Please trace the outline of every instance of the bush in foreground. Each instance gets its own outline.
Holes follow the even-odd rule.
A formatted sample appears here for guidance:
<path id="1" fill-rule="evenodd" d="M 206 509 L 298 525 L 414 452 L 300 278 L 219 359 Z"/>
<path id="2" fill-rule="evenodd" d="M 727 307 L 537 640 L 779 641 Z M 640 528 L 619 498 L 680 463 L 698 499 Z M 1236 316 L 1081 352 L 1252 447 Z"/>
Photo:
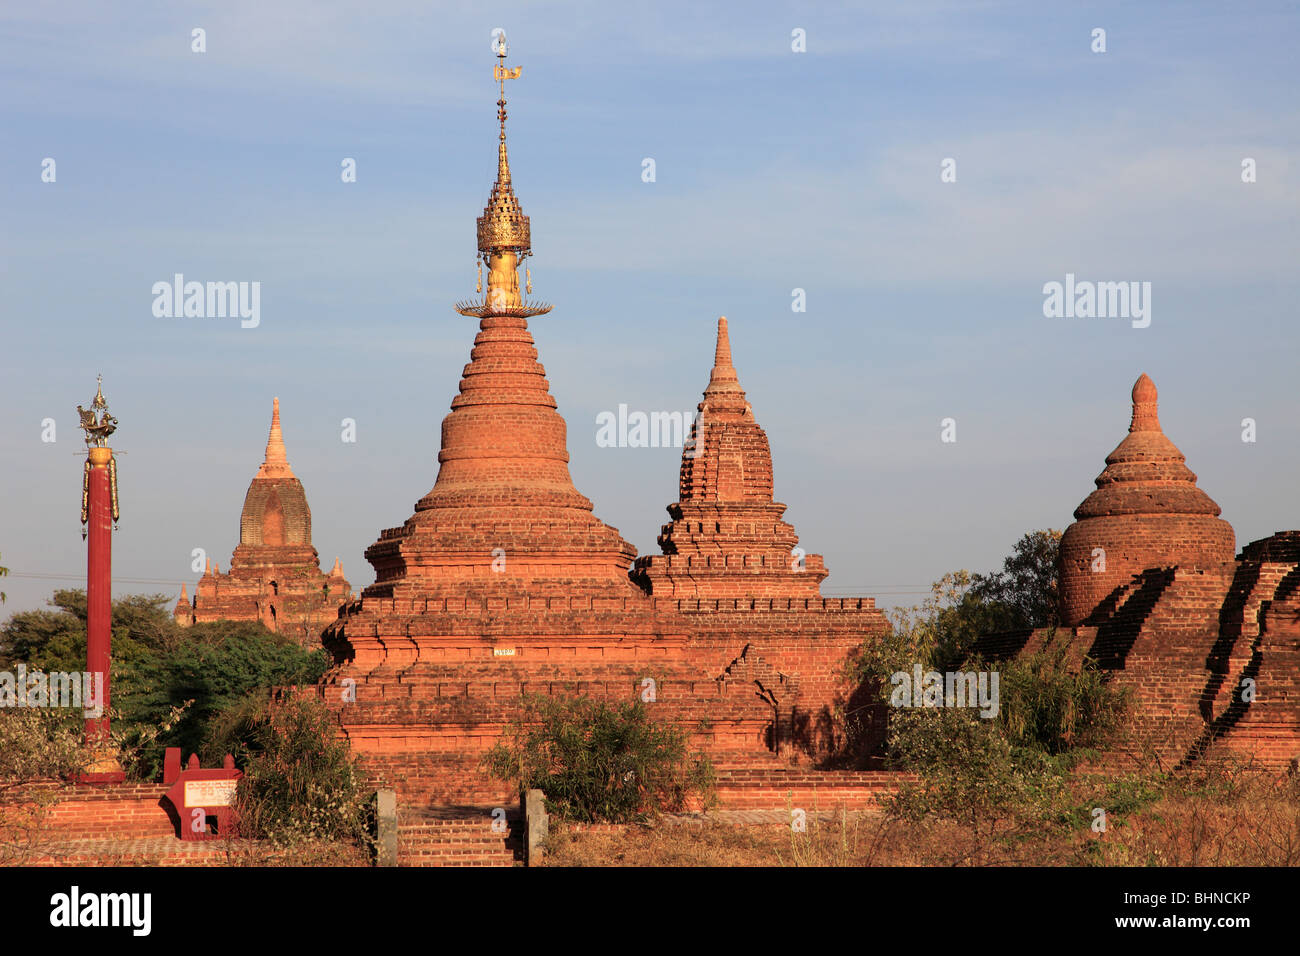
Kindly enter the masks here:
<path id="1" fill-rule="evenodd" d="M 294 696 L 244 705 L 225 715 L 228 750 L 244 757 L 243 774 L 235 794 L 240 836 L 284 843 L 311 841 L 366 841 L 369 831 L 366 806 L 349 745 L 337 737 L 337 725 L 329 711 L 316 698 Z"/>
<path id="2" fill-rule="evenodd" d="M 714 774 L 707 756 L 688 752 L 686 733 L 679 728 L 652 720 L 646 706 L 640 701 L 610 704 L 586 698 L 525 697 L 523 714 L 509 738 L 489 751 L 483 765 L 493 776 L 516 784 L 521 792 L 539 788 L 546 794 L 548 810 L 568 820 L 624 822 L 641 821 L 657 813 L 683 810 L 692 795 L 707 799 L 712 795 Z"/>

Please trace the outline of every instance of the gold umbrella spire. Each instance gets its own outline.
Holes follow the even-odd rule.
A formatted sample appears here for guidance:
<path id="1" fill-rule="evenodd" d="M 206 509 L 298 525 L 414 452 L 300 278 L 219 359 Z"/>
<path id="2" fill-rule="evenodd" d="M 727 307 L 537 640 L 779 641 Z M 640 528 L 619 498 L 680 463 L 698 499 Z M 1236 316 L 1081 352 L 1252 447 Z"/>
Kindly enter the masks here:
<path id="1" fill-rule="evenodd" d="M 520 78 L 522 67 L 505 67 L 508 50 L 504 31 L 494 31 L 493 47 L 498 59 L 493 75 L 499 83 L 498 117 L 499 121 L 498 172 L 484 214 L 477 219 L 477 246 L 480 260 L 488 266 L 488 288 L 483 300 L 456 303 L 455 309 L 462 314 L 477 317 L 500 316 L 525 317 L 548 313 L 552 307 L 544 303 L 525 301 L 520 294 L 517 270 L 522 260 L 531 255 L 530 223 L 513 191 L 507 152 L 505 80 Z M 531 279 L 529 274 L 526 291 L 531 293 Z"/>

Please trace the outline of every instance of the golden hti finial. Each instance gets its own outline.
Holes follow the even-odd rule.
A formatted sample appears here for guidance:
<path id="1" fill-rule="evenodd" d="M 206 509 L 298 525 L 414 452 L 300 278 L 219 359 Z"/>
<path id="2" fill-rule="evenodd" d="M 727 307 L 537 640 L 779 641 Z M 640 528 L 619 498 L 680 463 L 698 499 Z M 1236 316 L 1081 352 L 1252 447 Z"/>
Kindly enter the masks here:
<path id="1" fill-rule="evenodd" d="M 455 307 L 461 314 L 479 317 L 498 316 L 529 317 L 551 311 L 551 305 L 525 301 L 520 294 L 517 270 L 523 259 L 531 255 L 530 223 L 513 191 L 507 151 L 505 80 L 520 78 L 522 67 L 506 67 L 504 61 L 509 52 L 504 30 L 493 30 L 493 49 L 498 59 L 493 74 L 499 85 L 498 115 L 499 123 L 498 172 L 486 208 L 477 221 L 477 243 L 480 263 L 488 265 L 487 295 L 481 301 L 459 302 Z M 531 272 L 526 271 L 526 292 L 531 294 Z M 482 291 L 481 265 L 475 291 Z"/>

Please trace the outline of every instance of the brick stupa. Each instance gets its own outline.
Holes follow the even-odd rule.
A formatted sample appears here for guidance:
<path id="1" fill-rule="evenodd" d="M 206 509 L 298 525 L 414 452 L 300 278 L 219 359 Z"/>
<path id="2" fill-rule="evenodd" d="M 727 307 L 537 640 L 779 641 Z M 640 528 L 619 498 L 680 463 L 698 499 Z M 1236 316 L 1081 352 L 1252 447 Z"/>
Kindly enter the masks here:
<path id="1" fill-rule="evenodd" d="M 197 585 L 192 603 L 187 602 L 185 589 L 173 612 L 176 620 L 183 625 L 220 620 L 257 620 L 273 631 L 289 634 L 305 644 L 313 643 L 325 625 L 337 618 L 338 606 L 352 595 L 338 558 L 329 575 L 321 571 L 311 535 L 311 514 L 303 487 L 289 465 L 281 429 L 279 400 L 275 398 L 264 460 L 249 486 L 240 519 L 240 540 L 232 555 L 229 571 L 223 574 L 209 563 Z"/>
<path id="2" fill-rule="evenodd" d="M 1134 385 L 1131 432 L 1111 454 L 1094 492 L 1081 504 L 1061 541 L 1060 574 L 1063 630 L 1044 629 L 1028 634 L 987 636 L 977 649 L 987 659 L 996 660 L 1064 643 L 1077 664 L 1090 657 L 1113 683 L 1129 692 L 1131 707 L 1126 739 L 1103 760 L 1121 767 L 1189 764 L 1201 759 L 1212 746 L 1233 752 L 1267 770 L 1282 770 L 1300 757 L 1300 532 L 1288 530 L 1249 544 L 1234 558 L 1234 532 L 1184 463 L 1184 457 L 1159 428 L 1156 388 L 1145 374 Z M 1104 550 L 1105 566 L 1094 571 L 1094 549 Z"/>
<path id="3" fill-rule="evenodd" d="M 489 272 L 485 297 L 456 305 L 458 312 L 478 319 L 479 330 L 450 412 L 442 422 L 438 477 L 403 525 L 384 531 L 366 553 L 377 577 L 322 635 L 337 664 L 318 688 L 374 782 L 395 786 L 406 804 L 508 800 L 510 787 L 481 773 L 478 759 L 520 715 L 524 694 L 579 696 L 650 703 L 654 715 L 688 729 L 695 743 L 723 761 L 771 761 L 777 751 L 823 757 L 846 743 L 841 711 L 853 692 L 841 673 L 846 656 L 886 623 L 870 599 L 821 599 L 819 562 L 795 585 L 789 576 L 791 532 L 776 529 L 782 507 L 771 502 L 771 463 L 764 436 L 736 419 L 734 391 L 710 393 L 718 417 L 715 431 L 706 421 L 701 454 L 690 467 L 700 482 L 700 500 L 719 492 L 731 504 L 733 477 L 719 488 L 703 477 L 721 464 L 746 487 L 724 527 L 718 519 L 692 539 L 711 554 L 682 554 L 680 565 L 742 570 L 753 556 L 782 555 L 769 569 L 779 589 L 752 577 L 703 596 L 628 576 L 636 550 L 596 515 L 569 475 L 565 422 L 557 410 L 526 321 L 551 309 L 521 297 L 518 267 L 531 252 L 530 226 L 513 192 L 506 147 L 504 80 L 511 72 L 500 68 L 498 175 L 477 230 L 478 251 Z M 714 375 L 725 379 L 729 361 L 719 363 Z"/>
<path id="4" fill-rule="evenodd" d="M 788 598 L 818 597 L 820 583 L 827 575 L 821 556 L 800 552 L 794 527 L 781 519 L 787 506 L 774 501 L 772 458 L 767 437 L 757 422 L 732 362 L 727 319 L 721 316 L 718 326 L 714 365 L 680 470 L 680 500 L 667 509 L 673 521 L 664 526 L 658 540 L 664 554 L 638 558 L 634 578 L 651 593 L 661 597 L 723 599 L 757 596 Z"/>
<path id="5" fill-rule="evenodd" d="M 1196 485 L 1196 475 L 1186 466 L 1184 455 L 1164 434 L 1159 423 L 1156 386 L 1146 374 L 1141 375 L 1132 389 L 1132 417 L 1128 435 L 1106 458 L 1106 467 L 1095 481 L 1097 487 L 1074 512 L 1076 522 L 1068 527 L 1061 541 L 1060 591 L 1063 621 L 1067 626 L 1082 623 L 1110 596 L 1139 572 L 1156 568 L 1217 566 L 1233 560 L 1236 536 L 1230 524 L 1220 518 L 1221 508 Z"/>

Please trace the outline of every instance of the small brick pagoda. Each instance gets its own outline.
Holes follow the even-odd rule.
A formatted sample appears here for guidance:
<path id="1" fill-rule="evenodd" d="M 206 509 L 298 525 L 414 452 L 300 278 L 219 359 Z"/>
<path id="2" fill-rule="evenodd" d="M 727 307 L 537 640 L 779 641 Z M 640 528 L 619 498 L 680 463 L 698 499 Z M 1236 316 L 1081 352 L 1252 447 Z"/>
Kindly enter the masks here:
<path id="1" fill-rule="evenodd" d="M 1283 770 L 1300 756 L 1300 531 L 1281 532 L 1250 544 L 1234 557 L 1235 534 L 1212 499 L 1198 489 L 1181 453 L 1160 430 L 1155 384 L 1143 374 L 1133 388 L 1130 433 L 1108 457 L 1096 489 L 1080 506 L 1062 538 L 1059 569 L 1062 618 L 1074 658 L 1092 657 L 1119 686 L 1131 689 L 1134 732 L 1125 749 L 1147 763 L 1157 757 L 1167 766 L 1195 761 L 1216 741 L 1268 770 Z M 979 650 L 992 659 L 1030 652 L 1063 636 L 1042 629 L 1030 635 L 990 636 Z"/>
<path id="2" fill-rule="evenodd" d="M 272 420 L 264 460 L 249 486 L 240 520 L 240 539 L 226 574 L 209 562 L 190 602 L 185 588 L 172 613 L 181 625 L 220 620 L 259 620 L 270 630 L 293 636 L 305 644 L 313 644 L 323 627 L 336 618 L 339 605 L 353 596 L 338 558 L 328 575 L 320 570 L 318 554 L 311 541 L 311 514 L 303 487 L 289 465 L 281 429 L 279 398 L 273 400 Z"/>
<path id="3" fill-rule="evenodd" d="M 719 319 L 714 366 L 681 467 L 679 484 L 681 500 L 667 509 L 674 521 L 664 527 L 658 541 L 664 554 L 637 559 L 634 579 L 651 594 L 664 597 L 713 599 L 764 596 L 783 598 L 819 597 L 819 585 L 827 575 L 821 556 L 801 554 L 793 527 L 781 519 L 786 506 L 773 501 L 773 466 L 767 436 L 755 419 L 732 363 L 727 320 L 723 316 Z"/>
<path id="4" fill-rule="evenodd" d="M 1106 598 L 1138 572 L 1151 568 L 1179 565 L 1184 568 L 1220 566 L 1233 560 L 1236 536 L 1230 524 L 1218 517 L 1222 509 L 1196 485 L 1196 476 L 1185 464 L 1185 457 L 1160 428 L 1156 386 L 1144 373 L 1132 389 L 1132 417 L 1128 435 L 1106 458 L 1106 468 L 1095 481 L 1097 487 L 1073 513 L 1077 521 L 1066 530 L 1061 542 L 1060 591 L 1064 623 L 1070 626 L 1085 622 Z"/>
<path id="5" fill-rule="evenodd" d="M 636 562 L 636 549 L 594 514 L 592 503 L 574 487 L 568 468 L 565 421 L 558 412 L 526 321 L 552 308 L 520 296 L 518 264 L 531 253 L 530 226 L 513 191 L 506 146 L 504 81 L 520 72 L 500 66 L 498 175 L 477 230 L 478 252 L 489 273 L 485 298 L 457 304 L 457 312 L 479 319 L 479 330 L 442 430 L 437 480 L 403 525 L 383 531 L 366 553 L 377 577 L 321 636 L 337 663 L 318 688 L 375 782 L 397 787 L 405 804 L 509 799 L 509 786 L 483 776 L 477 761 L 520 713 L 523 694 L 578 695 L 618 701 L 646 700 L 657 715 L 689 730 L 695 742 L 725 763 L 771 762 L 775 754 L 821 758 L 842 749 L 854 685 L 841 674 L 851 652 L 888 625 L 871 599 L 822 599 L 817 587 L 826 574 L 820 558 L 791 551 L 798 540 L 772 497 L 772 465 L 766 437 L 757 425 L 731 363 L 726 321 L 721 319 L 713 373 L 682 464 L 681 497 L 660 540 L 665 555 Z"/>

